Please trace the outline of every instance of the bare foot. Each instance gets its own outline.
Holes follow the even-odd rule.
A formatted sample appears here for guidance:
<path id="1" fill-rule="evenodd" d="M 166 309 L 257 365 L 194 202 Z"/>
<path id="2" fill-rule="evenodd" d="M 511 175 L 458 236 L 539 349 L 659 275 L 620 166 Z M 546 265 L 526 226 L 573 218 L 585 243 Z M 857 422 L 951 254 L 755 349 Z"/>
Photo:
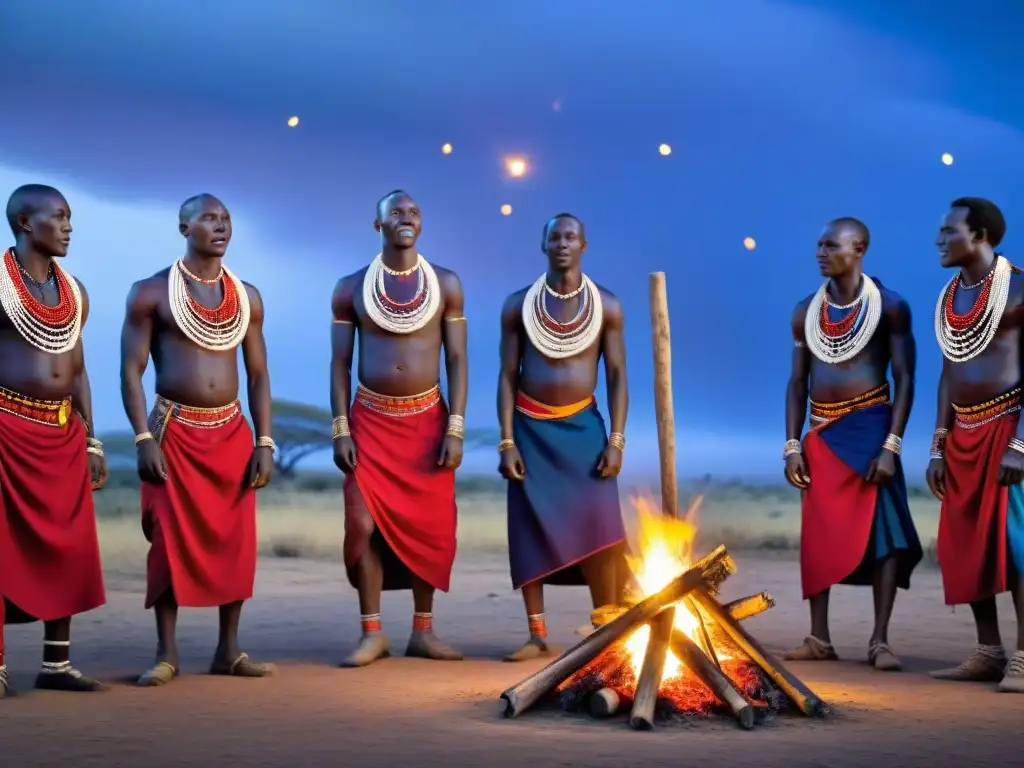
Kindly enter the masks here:
<path id="1" fill-rule="evenodd" d="M 810 634 L 801 644 L 791 651 L 787 652 L 783 657 L 784 660 L 795 661 L 836 661 L 838 657 L 831 643 L 826 643 Z"/>
<path id="2" fill-rule="evenodd" d="M 52 671 L 39 672 L 35 682 L 35 688 L 42 690 L 73 692 L 95 692 L 108 690 L 107 686 L 83 674 L 68 662 L 66 665 L 56 668 Z"/>
<path id="3" fill-rule="evenodd" d="M 439 660 L 455 661 L 464 659 L 462 654 L 436 637 L 432 631 L 412 631 L 405 656 Z"/>
<path id="4" fill-rule="evenodd" d="M 366 666 L 380 659 L 390 656 L 390 646 L 388 638 L 381 632 L 372 632 L 364 634 L 355 650 L 342 662 L 341 666 L 349 668 Z"/>
<path id="5" fill-rule="evenodd" d="M 271 664 L 256 663 L 252 661 L 245 652 L 239 654 L 231 661 L 221 658 L 215 658 L 211 665 L 209 673 L 213 675 L 229 676 L 247 678 L 261 678 L 274 674 L 276 668 Z"/>
<path id="6" fill-rule="evenodd" d="M 1019 693 L 1024 693 L 1024 651 L 1017 651 L 1011 658 L 1006 668 L 1005 675 L 997 688 L 1000 692 Z"/>
<path id="7" fill-rule="evenodd" d="M 531 636 L 529 640 L 520 648 L 514 652 L 505 656 L 504 660 L 510 662 L 517 662 L 557 655 L 562 651 L 556 646 L 549 644 L 545 638 Z"/>
<path id="8" fill-rule="evenodd" d="M 935 679 L 951 681 L 978 682 L 996 682 L 1001 680 L 1008 665 L 1004 650 L 998 646 L 980 646 L 962 663 L 957 667 L 930 672 L 930 676 Z"/>
<path id="9" fill-rule="evenodd" d="M 143 673 L 136 681 L 136 685 L 143 687 L 151 687 L 162 686 L 172 681 L 174 677 L 178 674 L 177 668 L 173 665 L 166 661 L 161 660 Z"/>
<path id="10" fill-rule="evenodd" d="M 869 646 L 868 661 L 877 671 L 902 671 L 902 665 L 889 646 L 885 643 L 875 643 Z"/>

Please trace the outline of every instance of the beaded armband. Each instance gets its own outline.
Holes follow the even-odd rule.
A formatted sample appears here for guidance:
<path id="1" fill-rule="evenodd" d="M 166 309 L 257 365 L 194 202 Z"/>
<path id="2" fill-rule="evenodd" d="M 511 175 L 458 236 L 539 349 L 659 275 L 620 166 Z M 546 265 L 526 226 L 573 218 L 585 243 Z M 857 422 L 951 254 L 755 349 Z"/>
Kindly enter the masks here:
<path id="1" fill-rule="evenodd" d="M 883 444 L 883 449 L 888 450 L 897 456 L 901 455 L 902 447 L 902 438 L 894 433 L 887 434 L 887 436 Z"/>
<path id="2" fill-rule="evenodd" d="M 347 416 L 338 416 L 333 419 L 332 426 L 332 441 L 345 437 L 349 437 L 351 434 Z"/>
<path id="3" fill-rule="evenodd" d="M 790 456 L 802 453 L 802 448 L 800 440 L 796 439 L 791 439 L 784 442 L 783 455 L 783 460 L 787 460 Z"/>
<path id="4" fill-rule="evenodd" d="M 268 436 L 260 436 L 255 443 L 256 447 L 261 448 L 268 448 L 275 452 L 276 452 L 276 444 L 272 437 Z"/>
<path id="5" fill-rule="evenodd" d="M 446 433 L 447 436 L 454 437 L 460 439 L 464 439 L 465 433 L 465 424 L 464 417 L 452 414 L 454 415 L 449 415 Z"/>
<path id="6" fill-rule="evenodd" d="M 944 428 L 939 428 L 934 431 L 929 455 L 929 459 L 940 459 L 944 458 L 944 449 L 949 430 Z"/>

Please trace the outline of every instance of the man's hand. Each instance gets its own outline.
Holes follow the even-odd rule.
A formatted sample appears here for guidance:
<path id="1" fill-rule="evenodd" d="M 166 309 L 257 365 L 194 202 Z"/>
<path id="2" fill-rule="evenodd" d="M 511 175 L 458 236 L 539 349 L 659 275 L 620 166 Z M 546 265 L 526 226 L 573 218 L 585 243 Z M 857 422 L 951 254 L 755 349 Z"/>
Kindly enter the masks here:
<path id="1" fill-rule="evenodd" d="M 521 481 L 524 477 L 526 470 L 523 460 L 519 452 L 517 447 L 513 445 L 500 453 L 499 473 L 508 480 Z"/>
<path id="2" fill-rule="evenodd" d="M 998 485 L 1009 486 L 1018 484 L 1024 481 L 1024 453 L 1011 448 L 1006 450 L 1001 460 L 998 478 Z"/>
<path id="3" fill-rule="evenodd" d="M 347 436 L 336 438 L 333 442 L 333 457 L 335 465 L 345 474 L 349 474 L 353 472 L 357 463 L 357 453 L 355 443 L 351 436 Z"/>
<path id="4" fill-rule="evenodd" d="M 137 468 L 140 479 L 145 482 L 160 484 L 166 482 L 167 474 L 161 449 L 155 438 L 148 438 L 138 443 L 137 448 Z"/>
<path id="5" fill-rule="evenodd" d="M 944 458 L 932 458 L 929 462 L 926 472 L 926 481 L 929 488 L 935 497 L 940 501 L 943 499 L 946 488 L 946 475 Z"/>
<path id="6" fill-rule="evenodd" d="M 458 468 L 461 464 L 463 456 L 463 447 L 464 443 L 462 438 L 447 433 L 442 443 L 441 450 L 436 464 L 440 467 L 453 470 Z"/>
<path id="7" fill-rule="evenodd" d="M 620 472 L 622 467 L 623 454 L 621 449 L 609 443 L 604 450 L 597 464 L 596 470 L 601 478 L 617 477 Z"/>
<path id="8" fill-rule="evenodd" d="M 893 478 L 896 472 L 896 455 L 890 450 L 883 448 L 878 456 L 871 464 L 865 479 L 869 482 L 880 485 L 888 484 Z"/>
<path id="9" fill-rule="evenodd" d="M 106 484 L 108 477 L 108 468 L 105 456 L 89 453 L 88 458 L 91 478 L 92 490 L 100 490 Z"/>
<path id="10" fill-rule="evenodd" d="M 270 483 L 274 467 L 274 454 L 273 449 L 267 446 L 256 446 L 253 451 L 247 473 L 246 485 L 254 489 L 261 489 Z"/>
<path id="11" fill-rule="evenodd" d="M 810 480 L 805 461 L 802 453 L 792 453 L 785 460 L 785 478 L 791 485 L 801 490 L 809 488 Z"/>

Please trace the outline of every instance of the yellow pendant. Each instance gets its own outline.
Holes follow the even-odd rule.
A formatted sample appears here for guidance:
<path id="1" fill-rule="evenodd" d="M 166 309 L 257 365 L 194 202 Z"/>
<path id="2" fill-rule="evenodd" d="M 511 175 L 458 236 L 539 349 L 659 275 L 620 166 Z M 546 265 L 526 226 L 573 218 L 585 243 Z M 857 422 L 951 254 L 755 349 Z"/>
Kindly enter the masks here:
<path id="1" fill-rule="evenodd" d="M 70 418 L 71 404 L 70 400 L 64 400 L 61 404 L 58 410 L 58 415 L 57 413 L 59 427 L 65 428 Z"/>

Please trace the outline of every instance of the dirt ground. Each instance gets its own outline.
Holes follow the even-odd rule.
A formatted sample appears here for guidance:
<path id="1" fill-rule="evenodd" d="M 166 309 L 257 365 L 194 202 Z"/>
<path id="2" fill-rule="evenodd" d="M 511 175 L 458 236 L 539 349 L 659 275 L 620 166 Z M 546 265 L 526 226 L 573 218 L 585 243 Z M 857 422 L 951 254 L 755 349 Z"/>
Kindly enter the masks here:
<path id="1" fill-rule="evenodd" d="M 908 668 L 903 674 L 877 674 L 862 663 L 870 627 L 870 590 L 843 589 L 834 597 L 833 634 L 843 663 L 793 665 L 793 670 L 837 710 L 833 718 L 821 723 L 788 716 L 746 733 L 724 719 L 633 733 L 623 719 L 600 722 L 555 711 L 530 712 L 512 721 L 500 717 L 499 694 L 541 664 L 510 665 L 495 660 L 523 639 L 524 617 L 518 595 L 510 592 L 505 561 L 470 556 L 458 562 L 451 595 L 440 596 L 435 614 L 438 633 L 465 651 L 470 660 L 445 664 L 397 657 L 358 671 L 335 668 L 358 635 L 357 603 L 339 565 L 298 560 L 262 559 L 257 589 L 243 619 L 243 644 L 253 657 L 278 663 L 278 675 L 261 681 L 212 678 L 203 674 L 216 640 L 215 611 L 185 611 L 179 635 L 185 675 L 163 689 L 136 689 L 127 682 L 153 658 L 153 621 L 142 609 L 141 582 L 111 575 L 107 606 L 75 621 L 73 658 L 82 669 L 115 683 L 109 693 L 73 695 L 30 691 L 39 656 L 40 626 L 8 626 L 8 663 L 21 694 L 0 703 L 0 765 L 43 766 L 74 759 L 76 766 L 211 766 L 233 761 L 255 767 L 341 764 L 365 766 L 658 766 L 663 765 L 802 766 L 989 766 L 1014 764 L 1024 746 L 1024 696 L 1000 695 L 991 686 L 935 682 L 926 671 L 958 662 L 974 642 L 969 610 L 944 608 L 937 572 L 919 571 L 912 592 L 900 594 L 891 640 Z M 776 597 L 777 608 L 747 624 L 770 649 L 780 650 L 800 640 L 807 626 L 795 562 L 739 558 L 740 572 L 724 586 L 727 599 L 766 589 Z M 569 643 L 589 611 L 585 591 L 549 589 L 548 614 L 554 640 Z M 411 598 L 395 593 L 385 599 L 385 627 L 400 654 L 410 625 Z M 1012 642 L 1012 607 L 1002 602 L 1006 640 Z"/>

